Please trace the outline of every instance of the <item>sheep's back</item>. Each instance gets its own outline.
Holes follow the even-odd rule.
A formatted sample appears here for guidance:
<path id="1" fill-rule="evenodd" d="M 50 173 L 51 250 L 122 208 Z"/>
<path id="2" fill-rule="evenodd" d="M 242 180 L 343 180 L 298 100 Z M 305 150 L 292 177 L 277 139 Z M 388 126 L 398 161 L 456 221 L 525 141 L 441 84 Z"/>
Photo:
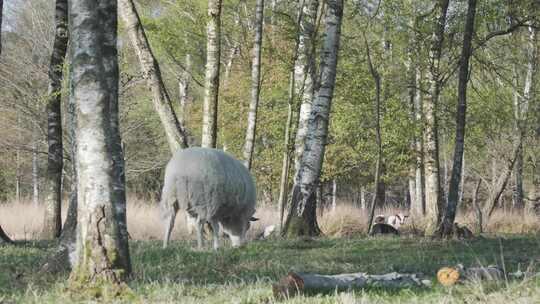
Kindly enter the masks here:
<path id="1" fill-rule="evenodd" d="M 256 192 L 253 178 L 243 164 L 225 152 L 216 149 L 200 148 L 189 148 L 177 152 L 168 164 L 166 171 L 166 179 L 173 179 L 176 187 L 176 195 L 180 208 L 188 209 L 206 219 L 227 217 L 233 215 L 245 214 L 251 216 L 255 209 Z"/>

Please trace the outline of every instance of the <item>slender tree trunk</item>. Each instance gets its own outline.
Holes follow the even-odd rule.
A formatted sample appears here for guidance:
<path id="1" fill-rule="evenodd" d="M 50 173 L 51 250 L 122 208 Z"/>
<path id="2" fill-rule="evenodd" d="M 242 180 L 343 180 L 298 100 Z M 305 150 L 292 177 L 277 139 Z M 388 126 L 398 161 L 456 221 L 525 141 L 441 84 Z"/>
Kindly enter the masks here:
<path id="1" fill-rule="evenodd" d="M 303 154 L 299 173 L 295 179 L 295 184 L 293 188 L 291 209 L 285 227 L 284 231 L 288 236 L 317 235 L 321 233 L 317 224 L 316 215 L 316 188 L 321 174 L 326 142 L 328 135 L 328 128 L 331 106 L 335 84 L 343 10 L 343 0 L 330 0 L 326 2 L 328 7 L 326 18 L 325 36 L 321 59 L 321 85 L 312 106 L 312 113 L 309 120 L 304 152 Z"/>
<path id="2" fill-rule="evenodd" d="M 421 69 L 417 65 L 416 70 L 416 86 L 420 89 L 416 89 L 414 102 L 415 118 L 416 125 L 419 130 L 416 134 L 415 151 L 415 160 L 416 164 L 415 173 L 415 181 L 418 209 L 419 213 L 417 214 L 423 216 L 426 214 L 425 191 L 424 149 L 424 142 L 422 134 L 423 134 L 423 116 L 422 112 L 423 104 L 423 98 L 421 89 L 423 84 L 421 83 L 422 77 Z"/>
<path id="3" fill-rule="evenodd" d="M 537 30 L 535 26 L 529 26 L 528 29 L 527 54 L 527 70 L 526 72 L 522 98 L 521 99 L 516 91 L 515 95 L 515 110 L 516 130 L 518 136 L 525 137 L 527 130 L 527 118 L 530 106 L 533 104 L 536 97 L 536 86 L 538 59 Z M 524 149 L 520 149 L 514 169 L 515 186 L 513 198 L 514 200 L 514 208 L 521 211 L 525 207 L 524 198 L 523 173 L 524 169 Z M 518 86 L 516 81 L 516 90 Z"/>
<path id="4" fill-rule="evenodd" d="M 377 205 L 381 207 L 381 193 L 380 178 L 382 171 L 383 150 L 382 149 L 382 137 L 380 123 L 380 108 L 381 104 L 380 100 L 381 92 L 381 80 L 380 75 L 373 65 L 370 53 L 370 49 L 367 40 L 364 35 L 368 65 L 370 73 L 374 81 L 376 91 L 375 100 L 375 130 L 376 134 L 377 156 L 375 172 L 374 189 L 374 194 L 368 219 L 368 234 L 370 233 Z M 384 189 L 382 193 L 384 197 Z"/>
<path id="5" fill-rule="evenodd" d="M 39 146 L 39 136 L 38 132 L 37 127 L 34 127 L 32 137 L 32 180 L 33 190 L 32 201 L 35 206 L 39 205 L 39 156 L 38 152 Z"/>
<path id="6" fill-rule="evenodd" d="M 280 181 L 279 203 L 280 213 L 280 226 L 282 232 L 283 230 L 283 226 L 284 214 L 288 199 L 290 165 L 291 159 L 291 154 L 293 153 L 293 149 L 291 141 L 291 136 L 293 119 L 295 94 L 295 66 L 293 64 L 289 76 L 288 101 L 288 111 L 285 131 L 284 140 L 284 147 L 282 165 L 282 169 Z M 295 63 L 299 55 L 299 38 L 297 37 L 295 44 L 295 48 L 292 62 Z M 296 21 L 296 28 L 299 32 L 301 23 L 303 16 L 303 10 L 299 9 Z M 301 0 L 300 7 L 301 8 L 305 5 L 305 0 Z"/>
<path id="7" fill-rule="evenodd" d="M 221 14 L 222 0 L 208 0 L 207 42 L 207 58 L 206 65 L 205 88 L 203 111 L 202 147 L 215 148 L 217 143 L 217 129 L 219 82 L 220 60 L 220 55 L 221 49 L 220 45 L 221 33 Z"/>
<path id="8" fill-rule="evenodd" d="M 477 183 L 474 191 L 472 203 L 475 210 L 477 221 L 477 229 L 478 233 L 483 233 L 483 216 L 482 209 L 478 201 L 478 197 L 480 188 L 482 181 L 480 178 Z"/>
<path id="9" fill-rule="evenodd" d="M 109 95 L 109 121 L 110 125 L 109 134 L 110 138 L 109 149 L 111 150 L 112 160 L 113 179 L 112 186 L 112 197 L 113 213 L 117 227 L 117 231 L 116 246 L 119 254 L 118 261 L 119 267 L 124 270 L 124 275 L 129 276 L 132 272 L 128 241 L 127 218 L 125 165 L 120 126 L 119 93 L 119 86 L 118 81 L 119 71 L 117 53 L 112 56 L 104 57 L 105 65 L 104 77 L 106 77 L 107 87 L 107 91 Z M 117 37 L 117 22 L 116 18 L 109 18 L 107 22 L 106 26 L 114 29 L 114 33 L 106 34 L 103 43 L 106 49 L 116 51 Z M 186 140 L 183 144 L 187 144 Z"/>
<path id="10" fill-rule="evenodd" d="M 77 157 L 78 221 L 76 250 L 77 256 L 75 265 L 70 276 L 71 286 L 76 289 L 92 290 L 106 297 L 120 294 L 127 272 L 126 261 L 122 261 L 121 236 L 119 231 L 117 211 L 118 205 L 115 190 L 117 165 L 114 158 L 114 147 L 119 144 L 112 128 L 110 110 L 118 100 L 117 84 L 118 74 L 116 40 L 117 8 L 116 1 L 94 0 L 73 0 L 69 5 L 70 26 L 72 38 L 71 49 L 71 89 L 70 96 L 77 104 Z"/>
<path id="11" fill-rule="evenodd" d="M 314 52 L 315 48 L 316 28 L 319 0 L 308 0 L 299 8 L 303 11 L 298 34 L 298 56 L 295 62 L 295 95 L 301 98 L 297 126 L 295 142 L 295 173 L 300 169 L 301 157 L 303 153 L 308 124 L 310 117 L 314 93 L 316 75 L 315 60 L 315 56 Z"/>
<path id="12" fill-rule="evenodd" d="M 71 173 L 71 189 L 67 214 L 59 240 L 57 248 L 45 259 L 43 264 L 40 268 L 40 273 L 54 274 L 74 268 L 75 259 L 74 261 L 76 247 L 77 231 L 77 169 L 76 164 L 77 157 L 76 153 L 77 147 L 76 124 L 76 104 L 74 98 L 68 98 L 67 115 L 68 119 L 67 121 L 69 141 L 70 141 Z"/>
<path id="13" fill-rule="evenodd" d="M 44 223 L 42 236 L 49 239 L 56 238 L 60 236 L 62 226 L 61 219 L 62 187 L 63 155 L 62 123 L 61 110 L 61 106 L 63 71 L 69 37 L 68 28 L 68 5 L 67 0 L 56 0 L 55 17 L 55 35 L 49 69 L 49 83 L 47 109 L 48 121 L 48 156 L 46 186 L 46 194 L 44 202 L 45 208 Z"/>
<path id="14" fill-rule="evenodd" d="M 512 156 L 503 172 L 499 172 L 499 178 L 495 180 L 495 185 L 490 196 L 486 205 L 487 209 L 483 214 L 487 214 L 487 219 L 489 219 L 499 204 L 499 201 L 505 189 L 514 167 L 515 163 L 520 151 L 523 147 L 523 139 L 524 138 L 520 137 L 517 145 L 512 153 Z"/>
<path id="15" fill-rule="evenodd" d="M 440 65 L 446 21 L 449 0 L 437 0 L 435 3 L 435 15 L 432 21 L 432 32 L 431 45 L 429 55 L 430 63 L 428 80 L 428 93 L 423 105 L 424 123 L 424 147 L 425 151 L 424 156 L 425 180 L 426 217 L 427 223 L 426 230 L 426 234 L 430 235 L 434 233 L 440 221 L 443 201 L 442 196 L 440 177 L 439 155 L 438 142 L 438 120 L 437 116 L 438 106 L 438 101 L 441 87 L 440 70 Z"/>
<path id="16" fill-rule="evenodd" d="M 248 169 L 251 169 L 256 132 L 257 118 L 257 113 L 260 95 L 261 75 L 261 61 L 262 41 L 263 31 L 264 9 L 264 0 L 257 0 L 256 5 L 255 28 L 255 36 L 253 50 L 251 94 L 251 100 L 249 108 L 247 129 L 243 154 L 244 158 L 244 163 Z"/>
<path id="17" fill-rule="evenodd" d="M 9 243 L 13 242 L 11 240 L 4 231 L 0 225 L 0 244 L 5 243 Z M 3 7 L 3 0 L 0 0 L 0 29 L 2 25 Z M 1 56 L 2 47 L 1 30 L 0 33 L 0 54 Z"/>
<path id="18" fill-rule="evenodd" d="M 185 69 L 183 73 L 179 82 L 180 107 L 180 120 L 187 124 L 187 106 L 189 102 L 190 98 L 190 89 L 191 81 L 192 63 L 191 54 L 187 54 L 185 57 Z M 188 43 L 186 39 L 186 44 Z"/>
<path id="19" fill-rule="evenodd" d="M 143 28 L 133 0 L 119 0 L 119 11 L 124 22 L 130 39 L 138 57 L 142 72 L 152 93 L 154 107 L 160 119 L 165 131 L 170 150 L 173 153 L 179 149 L 188 147 L 188 136 L 182 121 L 179 120 L 174 111 L 171 99 L 164 84 L 158 63 L 154 56 Z"/>
<path id="20" fill-rule="evenodd" d="M 332 211 L 335 211 L 337 207 L 337 183 L 335 177 L 332 181 Z"/>
<path id="21" fill-rule="evenodd" d="M 458 81 L 458 101 L 456 113 L 456 129 L 454 153 L 452 171 L 448 194 L 448 201 L 444 216 L 440 230 L 441 237 L 450 237 L 453 233 L 453 228 L 459 200 L 459 187 L 462 177 L 463 158 L 465 143 L 466 116 L 467 106 L 467 87 L 469 79 L 469 60 L 472 53 L 472 39 L 474 32 L 474 23 L 476 12 L 476 0 L 468 0 L 468 8 L 465 27 L 463 44 L 460 62 Z"/>

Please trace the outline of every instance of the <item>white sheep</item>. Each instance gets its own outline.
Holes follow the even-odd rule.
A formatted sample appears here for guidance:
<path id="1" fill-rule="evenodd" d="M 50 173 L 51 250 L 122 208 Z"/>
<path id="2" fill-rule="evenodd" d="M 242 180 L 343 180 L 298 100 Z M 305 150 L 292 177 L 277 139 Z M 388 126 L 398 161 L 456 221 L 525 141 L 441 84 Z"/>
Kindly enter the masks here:
<path id="1" fill-rule="evenodd" d="M 255 184 L 251 175 L 244 165 L 226 152 L 217 149 L 201 148 L 190 148 L 180 150 L 173 155 L 166 168 L 161 200 L 160 204 L 163 218 L 166 224 L 163 247 L 167 247 L 173 227 L 176 215 L 180 208 L 185 210 L 196 219 L 197 244 L 199 249 L 203 247 L 203 226 L 207 221 L 212 228 L 214 250 L 219 247 L 219 239 L 220 225 L 223 232 L 228 235 L 234 247 L 242 245 L 245 241 L 246 233 L 250 226 L 250 220 L 257 220 L 251 216 L 255 213 L 256 191 Z"/>

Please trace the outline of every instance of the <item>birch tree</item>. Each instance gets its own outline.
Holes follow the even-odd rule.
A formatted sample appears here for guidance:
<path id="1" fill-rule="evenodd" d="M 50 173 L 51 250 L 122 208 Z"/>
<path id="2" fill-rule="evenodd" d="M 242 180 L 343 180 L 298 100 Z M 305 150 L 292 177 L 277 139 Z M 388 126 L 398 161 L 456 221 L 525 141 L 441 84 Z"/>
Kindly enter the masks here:
<path id="1" fill-rule="evenodd" d="M 295 178 L 295 183 L 293 187 L 291 208 L 285 226 L 284 233 L 289 236 L 316 235 L 320 233 L 316 219 L 316 189 L 321 174 L 326 142 L 328 135 L 328 127 L 335 82 L 343 12 L 343 0 L 330 0 L 327 4 L 325 36 L 321 58 L 320 79 L 320 87 L 314 100 L 308 126 L 308 131 L 306 136 L 305 147 L 301 160 L 300 170 Z"/>
<path id="2" fill-rule="evenodd" d="M 68 5 L 67 0 L 56 0 L 55 13 L 55 34 L 51 58 L 49 68 L 49 82 L 47 108 L 48 155 L 46 187 L 44 224 L 43 227 L 43 237 L 48 239 L 59 237 L 61 232 L 62 175 L 63 165 L 63 150 L 62 127 L 61 103 L 63 71 L 69 37 L 68 28 Z"/>
<path id="3" fill-rule="evenodd" d="M 217 122 L 218 104 L 219 86 L 220 58 L 221 48 L 220 44 L 221 36 L 221 16 L 222 0 L 208 0 L 208 7 L 207 36 L 207 53 L 205 79 L 205 87 L 203 109 L 202 147 L 215 148 L 217 143 Z"/>
<path id="4" fill-rule="evenodd" d="M 71 83 L 70 98 L 74 99 L 77 105 L 77 160 L 78 220 L 76 252 L 77 259 L 70 276 L 70 282 L 74 288 L 91 289 L 97 288 L 100 293 L 112 292 L 115 296 L 124 281 L 128 270 L 122 254 L 122 238 L 119 233 L 117 209 L 118 200 L 115 188 L 122 185 L 117 184 L 118 165 L 116 159 L 115 147 L 120 144 L 114 130 L 115 126 L 111 122 L 110 112 L 118 101 L 118 73 L 116 41 L 117 23 L 117 1 L 72 0 L 69 9 L 70 26 L 72 38 L 71 49 Z M 108 285 L 118 287 L 109 290 Z"/>
<path id="5" fill-rule="evenodd" d="M 4 231 L 0 224 L 0 244 L 5 243 L 11 243 L 11 240 Z M 2 26 L 3 7 L 3 0 L 0 0 L 0 30 Z M 0 57 L 1 55 L 2 47 L 1 30 L 0 33 Z"/>
<path id="6" fill-rule="evenodd" d="M 465 143 L 466 118 L 467 110 L 467 87 L 469 79 L 469 61 L 472 54 L 472 38 L 474 34 L 474 26 L 476 11 L 476 0 L 468 0 L 468 6 L 466 18 L 463 42 L 459 66 L 458 83 L 458 100 L 456 114 L 456 127 L 454 151 L 452 170 L 448 194 L 448 201 L 443 220 L 439 232 L 441 236 L 446 237 L 451 236 L 453 232 L 454 223 L 459 200 L 459 190 L 462 177 L 463 159 Z"/>
<path id="7" fill-rule="evenodd" d="M 180 121 L 174 111 L 170 97 L 163 81 L 159 65 L 153 53 L 142 25 L 133 0 L 119 0 L 120 9 L 119 12 L 126 26 L 129 37 L 138 57 L 142 72 L 152 93 L 154 107 L 163 125 L 169 146 L 172 153 L 181 148 L 188 147 L 188 138 L 182 121 Z"/>
<path id="8" fill-rule="evenodd" d="M 523 93 L 519 94 L 519 83 L 516 81 L 514 97 L 514 111 L 516 131 L 520 137 L 525 137 L 527 132 L 527 126 L 529 109 L 534 102 L 536 95 L 535 87 L 538 65 L 538 57 L 537 34 L 538 30 L 535 25 L 529 25 L 526 32 L 527 37 L 526 44 L 526 69 L 523 87 Z M 522 146 L 518 151 L 514 172 L 515 185 L 514 192 L 514 207 L 519 210 L 524 208 L 524 187 L 523 182 L 524 160 L 524 150 Z M 518 79 L 518 74 L 516 70 L 515 78 Z"/>
<path id="9" fill-rule="evenodd" d="M 295 172 L 298 172 L 300 165 L 300 159 L 303 152 L 309 118 L 314 95 L 314 87 L 316 78 L 315 57 L 315 41 L 317 16 L 319 5 L 319 0 L 306 0 L 300 9 L 303 11 L 299 29 L 298 40 L 298 56 L 295 62 L 295 94 L 300 100 L 300 106 L 297 125 L 295 141 Z"/>
<path id="10" fill-rule="evenodd" d="M 426 222 L 426 234 L 433 234 L 437 227 L 440 221 L 440 213 L 442 210 L 442 198 L 439 167 L 438 130 L 438 120 L 437 116 L 438 106 L 438 102 L 441 88 L 440 65 L 446 21 L 449 0 L 437 0 L 435 3 L 434 15 L 431 21 L 432 30 L 431 37 L 429 55 L 429 65 L 427 81 L 428 90 L 426 98 L 423 103 L 424 127 L 424 147 L 425 151 L 424 156 L 425 178 Z"/>
<path id="11" fill-rule="evenodd" d="M 257 125 L 257 113 L 260 95 L 261 75 L 261 56 L 263 32 L 264 8 L 264 0 L 257 0 L 256 4 L 255 25 L 255 35 L 253 49 L 252 71 L 251 80 L 251 100 L 248 115 L 246 135 L 244 149 L 243 153 L 245 166 L 249 169 L 251 169 Z"/>

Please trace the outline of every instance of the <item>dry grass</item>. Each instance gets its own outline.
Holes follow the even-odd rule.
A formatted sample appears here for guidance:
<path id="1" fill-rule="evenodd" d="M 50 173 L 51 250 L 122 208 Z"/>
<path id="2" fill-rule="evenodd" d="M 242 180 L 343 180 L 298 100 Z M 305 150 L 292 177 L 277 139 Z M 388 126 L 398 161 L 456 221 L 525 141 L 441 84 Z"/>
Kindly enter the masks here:
<path id="1" fill-rule="evenodd" d="M 39 239 L 39 236 L 43 218 L 43 207 L 34 205 L 29 202 L 0 204 L 0 223 L 9 235 L 19 240 Z M 368 212 L 343 202 L 334 210 L 325 210 L 319 217 L 319 224 L 324 234 L 331 237 L 350 237 L 356 235 L 366 235 Z M 161 239 L 162 229 L 157 203 L 151 203 L 131 196 L 128 200 L 128 229 L 132 238 L 138 240 L 150 240 Z M 492 217 L 484 229 L 486 233 L 503 233 L 512 234 L 535 233 L 540 232 L 540 222 L 534 214 L 520 214 L 499 209 Z M 254 223 L 249 233 L 250 237 L 256 237 L 266 226 L 275 225 L 279 227 L 279 213 L 276 207 L 270 206 L 259 207 L 255 215 L 261 220 Z M 177 217 L 172 239 L 192 239 L 194 236 L 189 236 L 187 228 L 185 214 L 181 211 Z M 470 212 L 465 213 L 461 212 L 457 217 L 456 221 L 467 226 L 472 230 L 476 230 L 474 213 Z M 421 221 L 410 219 L 401 230 L 405 232 L 422 232 L 423 225 Z M 405 211 L 393 208 L 386 208 L 382 210 L 377 210 L 375 214 L 394 214 Z M 65 218 L 65 211 L 67 206 L 63 206 L 63 218 Z"/>

